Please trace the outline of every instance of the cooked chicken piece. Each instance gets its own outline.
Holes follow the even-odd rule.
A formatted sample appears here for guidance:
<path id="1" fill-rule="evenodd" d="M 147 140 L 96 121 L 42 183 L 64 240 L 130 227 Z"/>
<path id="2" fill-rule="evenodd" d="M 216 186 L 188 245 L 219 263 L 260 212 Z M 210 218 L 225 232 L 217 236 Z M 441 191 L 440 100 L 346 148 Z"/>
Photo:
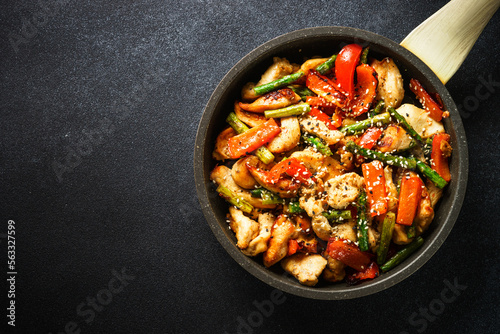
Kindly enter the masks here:
<path id="1" fill-rule="evenodd" d="M 386 166 L 384 169 L 385 185 L 387 194 L 388 204 L 388 211 L 396 212 L 399 200 L 399 196 L 396 185 L 395 184 L 393 180 L 393 174 L 392 169 L 390 166 Z"/>
<path id="2" fill-rule="evenodd" d="M 301 97 L 297 94 L 290 88 L 284 88 L 272 91 L 260 97 L 251 103 L 245 103 L 239 102 L 239 106 L 244 110 L 252 112 L 261 113 L 267 110 L 271 110 L 283 108 L 297 103 L 301 101 Z"/>
<path id="3" fill-rule="evenodd" d="M 312 217 L 312 227 L 315 234 L 321 239 L 327 242 L 332 235 L 332 232 L 333 234 L 332 227 L 327 218 L 320 214 L 318 214 Z"/>
<path id="4" fill-rule="evenodd" d="M 401 245 L 405 245 L 411 243 L 413 240 L 413 238 L 408 238 L 407 233 L 406 227 L 404 225 L 396 224 L 395 225 L 393 233 L 393 237 L 392 239 L 395 244 Z"/>
<path id="5" fill-rule="evenodd" d="M 242 98 L 245 100 L 253 100 L 258 98 L 253 89 L 254 87 L 268 83 L 281 78 L 292 73 L 297 70 L 298 66 L 292 64 L 285 58 L 274 57 L 273 60 L 274 63 L 266 70 L 257 84 L 250 82 L 245 85 L 242 90 Z"/>
<path id="6" fill-rule="evenodd" d="M 292 221 L 284 215 L 282 215 L 277 218 L 272 227 L 271 232 L 271 237 L 268 243 L 268 249 L 264 253 L 263 258 L 263 262 L 266 267 L 270 267 L 285 257 L 288 251 L 288 242 L 293 234 L 295 233 L 295 227 Z"/>
<path id="7" fill-rule="evenodd" d="M 428 112 L 415 106 L 411 104 L 404 104 L 398 108 L 397 112 L 403 116 L 406 120 L 413 128 L 422 138 L 426 138 L 430 137 L 435 134 L 445 132 L 442 122 L 438 122 L 434 120 L 430 117 Z"/>
<path id="8" fill-rule="evenodd" d="M 253 177 L 249 171 L 246 164 L 250 161 L 257 165 L 259 159 L 255 156 L 248 156 L 239 159 L 232 167 L 231 172 L 232 177 L 235 183 L 239 186 L 246 189 L 255 189 L 259 184 Z"/>
<path id="9" fill-rule="evenodd" d="M 228 139 L 235 136 L 237 134 L 236 133 L 233 128 L 229 127 L 224 130 L 218 135 L 213 153 L 212 152 L 212 157 L 217 160 L 221 160 L 230 159 L 231 156 L 230 156 L 228 148 Z"/>
<path id="10" fill-rule="evenodd" d="M 288 117 L 281 118 L 281 132 L 275 137 L 267 144 L 267 148 L 273 153 L 281 153 L 286 152 L 294 148 L 299 144 L 301 136 L 300 127 L 298 119 L 296 116 L 290 116 Z"/>
<path id="11" fill-rule="evenodd" d="M 323 122 L 312 116 L 308 114 L 306 114 L 299 117 L 300 126 L 303 131 L 314 135 L 320 138 L 328 145 L 333 145 L 340 141 L 344 137 L 343 133 L 337 130 L 332 130 Z"/>
<path id="12" fill-rule="evenodd" d="M 306 76 L 310 70 L 316 69 L 316 67 L 324 63 L 329 58 L 314 58 L 306 61 L 301 65 L 300 69 Z"/>
<path id="13" fill-rule="evenodd" d="M 352 220 L 345 223 L 338 224 L 332 227 L 332 237 L 336 237 L 349 240 L 353 242 L 357 242 L 356 223 L 356 222 Z"/>
<path id="14" fill-rule="evenodd" d="M 434 208 L 439 200 L 442 196 L 443 192 L 443 190 L 437 187 L 431 180 L 427 179 L 425 184 L 429 194 L 431 202 L 431 206 Z"/>
<path id="15" fill-rule="evenodd" d="M 276 204 L 263 204 L 261 198 L 252 197 L 250 191 L 242 188 L 235 183 L 231 175 L 231 169 L 225 166 L 220 165 L 214 168 L 210 176 L 210 179 L 219 185 L 222 185 L 230 190 L 237 196 L 243 199 L 249 203 L 256 208 L 265 209 L 272 209 L 276 207 Z"/>
<path id="16" fill-rule="evenodd" d="M 377 73 L 379 82 L 377 89 L 376 101 L 383 99 L 385 103 L 386 107 L 391 107 L 396 108 L 400 106 L 404 97 L 404 88 L 402 76 L 398 68 L 392 59 L 387 57 L 381 61 L 373 60 L 370 65 L 374 68 Z"/>
<path id="17" fill-rule="evenodd" d="M 233 206 L 229 207 L 229 215 L 230 227 L 235 233 L 237 240 L 237 246 L 241 249 L 247 248 L 251 240 L 255 238 L 259 233 L 259 224 L 255 221 L 245 216 L 242 211 Z"/>
<path id="18" fill-rule="evenodd" d="M 328 203 L 332 208 L 337 209 L 343 209 L 347 207 L 351 203 L 355 202 L 360 192 L 361 187 L 363 187 L 364 183 L 364 179 L 356 173 L 351 172 L 330 179 L 326 181 L 324 186 L 327 193 L 327 197 Z"/>
<path id="19" fill-rule="evenodd" d="M 299 198 L 299 204 L 301 208 L 305 210 L 307 214 L 311 217 L 313 217 L 321 213 L 328 207 L 326 199 L 318 196 L 310 196 L 304 195 Z"/>
<path id="20" fill-rule="evenodd" d="M 371 251 L 375 253 L 377 249 L 381 234 L 375 229 L 371 226 L 369 226 L 367 231 L 369 246 Z"/>
<path id="21" fill-rule="evenodd" d="M 338 282 L 343 280 L 345 276 L 345 269 L 346 265 L 340 261 L 332 258 L 326 254 L 324 254 L 327 260 L 327 265 L 323 272 L 323 278 L 328 281 L 331 282 Z"/>
<path id="22" fill-rule="evenodd" d="M 379 151 L 384 153 L 389 152 L 389 153 L 404 150 L 410 148 L 413 142 L 412 138 L 407 133 L 404 129 L 397 125 L 391 124 L 384 130 L 381 139 L 377 143 L 377 148 Z"/>
<path id="23" fill-rule="evenodd" d="M 251 127 L 254 127 L 259 125 L 267 121 L 268 119 L 262 113 L 258 113 L 246 111 L 242 109 L 241 108 L 238 101 L 236 101 L 234 105 L 234 111 L 239 120 Z"/>
<path id="24" fill-rule="evenodd" d="M 291 64 L 286 58 L 273 57 L 273 65 L 271 65 L 261 77 L 257 85 L 262 85 L 273 81 L 281 78 L 294 72 L 298 70 L 299 66 L 295 64 Z"/>
<path id="25" fill-rule="evenodd" d="M 416 228 L 416 235 L 420 235 L 427 230 L 434 217 L 434 209 L 433 211 L 430 195 L 425 186 L 422 192 L 422 197 L 418 205 L 416 215 L 414 221 Z"/>
<path id="26" fill-rule="evenodd" d="M 256 256 L 256 255 L 266 251 L 268 248 L 268 242 L 271 236 L 271 231 L 275 218 L 271 213 L 262 213 L 258 215 L 259 230 L 259 234 L 253 239 L 252 239 L 248 245 L 249 246 L 241 251 L 248 256 Z"/>
<path id="27" fill-rule="evenodd" d="M 452 152 L 452 148 L 448 141 L 444 140 L 442 140 L 440 144 L 440 149 L 442 152 L 443 156 L 448 158 L 451 156 Z"/>
<path id="28" fill-rule="evenodd" d="M 320 179 L 326 180 L 331 178 L 342 174 L 343 168 L 339 161 L 331 157 L 328 157 L 322 154 L 311 149 L 306 149 L 302 151 L 296 151 L 290 155 L 302 162 L 309 171 L 314 174 L 315 178 Z"/>
<path id="29" fill-rule="evenodd" d="M 309 286 L 315 286 L 318 282 L 318 277 L 320 276 L 327 264 L 327 260 L 318 254 L 313 254 L 307 255 L 303 253 L 297 253 L 293 255 L 284 259 L 281 263 L 283 269 L 294 276 L 301 284 Z"/>

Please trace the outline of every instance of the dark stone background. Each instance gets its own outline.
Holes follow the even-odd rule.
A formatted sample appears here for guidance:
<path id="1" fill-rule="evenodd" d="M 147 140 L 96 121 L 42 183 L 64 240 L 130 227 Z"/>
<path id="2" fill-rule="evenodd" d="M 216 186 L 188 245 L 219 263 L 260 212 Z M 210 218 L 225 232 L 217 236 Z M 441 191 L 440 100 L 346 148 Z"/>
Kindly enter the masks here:
<path id="1" fill-rule="evenodd" d="M 7 220 L 16 221 L 16 328 L 19 333 L 251 333 L 342 332 L 387 333 L 498 333 L 500 329 L 499 249 L 500 179 L 498 175 L 500 104 L 499 42 L 500 16 L 496 14 L 483 32 L 466 61 L 447 86 L 457 105 L 461 105 L 470 150 L 470 172 L 468 189 L 461 215 L 444 245 L 416 274 L 392 288 L 368 297 L 344 301 L 315 301 L 287 294 L 277 297 L 281 303 L 259 318 L 255 304 L 270 299 L 274 290 L 241 268 L 218 243 L 204 219 L 196 198 L 192 162 L 195 134 L 203 109 L 219 80 L 244 55 L 267 40 L 290 31 L 312 26 L 339 25 L 363 28 L 400 42 L 411 30 L 444 5 L 447 1 L 251 1 L 107 1 L 42 0 L 36 1 L 3 1 L 0 8 L 0 108 L 1 112 L 0 131 L 0 237 L 2 277 L 6 277 Z M 463 286 L 452 303 L 439 304 L 446 280 Z M 1 279 L 2 321 L 6 325 L 7 288 Z M 106 305 L 93 312 L 85 303 L 98 295 Z M 440 315 L 422 315 L 429 306 Z M 117 276 L 126 281 L 121 289 Z M 257 326 L 242 325 L 242 319 Z"/>

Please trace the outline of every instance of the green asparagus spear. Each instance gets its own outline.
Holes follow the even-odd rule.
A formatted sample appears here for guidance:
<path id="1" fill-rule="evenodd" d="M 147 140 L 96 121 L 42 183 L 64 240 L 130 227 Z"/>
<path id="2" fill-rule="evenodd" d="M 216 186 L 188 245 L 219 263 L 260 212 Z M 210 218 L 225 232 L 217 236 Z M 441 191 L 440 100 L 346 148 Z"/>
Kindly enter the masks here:
<path id="1" fill-rule="evenodd" d="M 391 116 L 395 118 L 400 125 L 401 125 L 403 129 L 405 129 L 410 136 L 419 142 L 423 142 L 422 138 L 413 128 L 406 120 L 406 119 L 393 108 L 389 106 L 388 111 Z"/>
<path id="2" fill-rule="evenodd" d="M 285 76 L 282 78 L 272 81 L 272 82 L 254 87 L 254 91 L 256 95 L 261 95 L 269 92 L 275 89 L 291 84 L 304 76 L 306 74 L 302 71 L 299 71 L 292 74 Z M 316 67 L 316 69 L 320 74 L 324 74 L 330 70 L 334 66 L 337 55 L 332 55 L 328 60 L 321 64 Z"/>
<path id="3" fill-rule="evenodd" d="M 363 64 L 367 64 L 368 62 L 368 57 L 369 47 L 367 47 L 363 49 L 360 59 L 360 62 Z"/>
<path id="4" fill-rule="evenodd" d="M 254 87 L 254 91 L 256 95 L 262 95 L 269 92 L 287 85 L 291 84 L 299 79 L 304 76 L 304 72 L 300 71 L 299 71 L 292 74 L 285 76 L 284 77 L 265 84 Z"/>
<path id="5" fill-rule="evenodd" d="M 231 112 L 226 119 L 227 123 L 239 134 L 248 130 L 249 130 L 248 126 L 241 121 L 234 112 Z M 255 154 L 263 163 L 268 164 L 272 162 L 275 158 L 273 154 L 264 146 L 262 146 L 256 150 Z"/>
<path id="6" fill-rule="evenodd" d="M 422 173 L 435 184 L 438 188 L 442 189 L 447 185 L 447 181 L 446 181 L 434 170 L 422 161 L 418 160 L 417 162 L 416 160 L 416 166 L 421 173 Z"/>
<path id="7" fill-rule="evenodd" d="M 369 116 L 369 118 L 371 118 L 378 114 L 380 114 L 385 108 L 385 103 L 383 99 L 379 100 L 374 109 L 370 111 Z"/>
<path id="8" fill-rule="evenodd" d="M 234 194 L 231 190 L 226 187 L 219 185 L 216 191 L 223 197 L 231 204 L 237 207 L 243 211 L 243 212 L 250 213 L 253 211 L 253 206 L 245 200 L 241 198 Z"/>
<path id="9" fill-rule="evenodd" d="M 402 262 L 405 259 L 414 252 L 422 245 L 424 241 L 422 237 L 419 236 L 411 243 L 402 249 L 395 255 L 381 266 L 380 269 L 382 272 L 386 272 L 392 269 Z"/>
<path id="10" fill-rule="evenodd" d="M 328 60 L 321 64 L 316 67 L 316 71 L 323 75 L 324 74 L 334 67 L 337 56 L 336 54 L 334 55 L 332 55 Z"/>
<path id="11" fill-rule="evenodd" d="M 324 212 L 321 214 L 329 220 L 329 221 L 336 222 L 342 222 L 343 220 L 347 220 L 352 218 L 351 211 L 349 210 L 331 210 Z"/>
<path id="12" fill-rule="evenodd" d="M 240 134 L 250 129 L 249 128 L 245 123 L 244 123 L 240 120 L 234 112 L 231 112 L 226 119 L 226 122 L 235 130 L 237 134 Z"/>
<path id="13" fill-rule="evenodd" d="M 390 243 L 392 239 L 396 216 L 394 212 L 387 212 L 382 224 L 382 231 L 379 245 L 377 251 L 377 264 L 382 265 L 386 260 L 387 254 Z"/>
<path id="14" fill-rule="evenodd" d="M 359 247 L 361 251 L 368 251 L 369 247 L 368 236 L 368 230 L 367 207 L 367 198 L 366 193 L 363 189 L 358 196 L 357 205 L 357 231 Z"/>
<path id="15" fill-rule="evenodd" d="M 375 126 L 380 126 L 389 123 L 391 119 L 390 113 L 386 112 L 375 116 L 355 123 L 351 125 L 346 126 L 340 129 L 340 131 L 347 135 L 352 135 L 363 131 L 370 127 Z"/>
<path id="16" fill-rule="evenodd" d="M 305 211 L 305 210 L 300 207 L 300 203 L 297 201 L 290 201 L 288 204 L 288 212 L 293 213 L 301 213 Z"/>
<path id="17" fill-rule="evenodd" d="M 317 94 L 316 94 L 306 87 L 305 86 L 297 85 L 289 85 L 288 88 L 292 89 L 295 93 L 299 95 L 303 101 L 306 101 L 307 97 L 310 96 L 317 96 Z"/>
<path id="18" fill-rule="evenodd" d="M 302 138 L 304 142 L 314 147 L 321 153 L 326 156 L 330 156 L 333 154 L 329 147 L 330 146 L 328 146 L 322 142 L 322 140 L 316 137 L 305 135 L 303 135 Z"/>
<path id="19" fill-rule="evenodd" d="M 411 226 L 407 226 L 407 231 L 406 229 L 407 234 L 407 238 L 410 239 L 414 238 L 416 234 L 416 229 L 415 224 L 414 222 Z"/>
<path id="20" fill-rule="evenodd" d="M 423 147 L 422 146 L 424 156 L 427 162 L 428 161 L 429 161 L 431 157 L 432 149 L 432 147 L 433 135 L 425 140 Z"/>
<path id="21" fill-rule="evenodd" d="M 345 144 L 346 149 L 352 153 L 358 154 L 370 159 L 378 160 L 386 164 L 408 169 L 415 170 L 417 166 L 417 160 L 412 157 L 407 157 L 409 158 L 399 156 L 391 155 L 387 153 L 383 153 L 373 150 L 363 148 L 352 141 L 350 141 Z"/>
<path id="22" fill-rule="evenodd" d="M 274 193 L 264 188 L 259 188 L 251 190 L 251 195 L 252 197 L 261 198 L 262 200 L 262 204 L 266 205 L 271 204 L 283 204 L 284 200 L 280 197 Z"/>
<path id="23" fill-rule="evenodd" d="M 286 117 L 294 115 L 300 115 L 306 113 L 310 111 L 310 105 L 305 103 L 298 103 L 300 104 L 296 104 L 283 108 L 271 110 L 265 110 L 264 114 L 266 118 L 275 118 Z"/>

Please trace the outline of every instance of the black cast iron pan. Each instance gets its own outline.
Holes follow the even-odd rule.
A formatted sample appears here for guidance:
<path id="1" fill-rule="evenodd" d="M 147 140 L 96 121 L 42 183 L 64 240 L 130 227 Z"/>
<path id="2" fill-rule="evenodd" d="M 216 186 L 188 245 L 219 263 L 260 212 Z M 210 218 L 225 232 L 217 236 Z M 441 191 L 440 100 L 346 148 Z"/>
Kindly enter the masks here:
<path id="1" fill-rule="evenodd" d="M 207 105 L 200 121 L 195 144 L 194 161 L 194 169 L 197 192 L 203 213 L 217 239 L 238 264 L 259 279 L 268 284 L 283 291 L 308 298 L 333 300 L 354 298 L 378 292 L 394 285 L 408 277 L 428 261 L 443 243 L 450 232 L 460 212 L 467 186 L 468 160 L 467 144 L 464 129 L 456 106 L 441 80 L 422 60 L 399 44 L 385 37 L 363 30 L 345 27 L 315 27 L 291 32 L 271 40 L 258 47 L 244 57 L 226 74 L 213 93 Z M 444 125 L 451 138 L 453 152 L 450 162 L 452 179 L 436 209 L 435 218 L 425 235 L 425 243 L 419 250 L 394 269 L 373 280 L 364 282 L 355 286 L 348 286 L 344 283 L 334 284 L 320 283 L 314 287 L 303 286 L 294 278 L 285 274 L 278 264 L 266 270 L 260 258 L 251 258 L 244 255 L 236 246 L 236 240 L 233 231 L 229 230 L 225 217 L 228 210 L 228 204 L 218 196 L 208 176 L 216 163 L 211 156 L 217 134 L 226 126 L 225 119 L 233 107 L 233 102 L 240 97 L 241 86 L 250 81 L 257 81 L 260 76 L 271 63 L 274 56 L 284 57 L 300 64 L 304 58 L 319 55 L 326 56 L 338 52 L 342 46 L 350 43 L 356 43 L 370 47 L 370 56 L 379 59 L 387 56 L 393 58 L 401 71 L 406 87 L 410 78 L 417 78 L 431 93 L 437 93 L 441 96 L 446 110 L 450 111 L 450 117 L 444 120 Z M 418 105 L 418 101 L 404 101 Z"/>

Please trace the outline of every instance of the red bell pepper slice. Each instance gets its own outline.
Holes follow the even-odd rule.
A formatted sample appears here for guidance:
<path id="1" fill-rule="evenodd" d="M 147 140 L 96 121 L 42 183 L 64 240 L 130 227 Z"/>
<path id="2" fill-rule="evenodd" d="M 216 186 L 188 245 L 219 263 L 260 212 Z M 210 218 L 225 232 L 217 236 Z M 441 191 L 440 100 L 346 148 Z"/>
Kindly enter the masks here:
<path id="1" fill-rule="evenodd" d="M 360 138 L 358 144 L 360 146 L 367 149 L 372 149 L 374 145 L 375 145 L 382 134 L 382 129 L 375 127 L 371 127 L 366 130 Z"/>
<path id="2" fill-rule="evenodd" d="M 249 153 L 257 149 L 268 142 L 281 132 L 281 128 L 277 124 L 273 118 L 244 132 L 228 139 L 228 146 L 229 154 L 232 159 L 236 159 Z"/>
<path id="3" fill-rule="evenodd" d="M 451 178 L 451 174 L 450 172 L 448 158 L 451 153 L 451 148 L 449 145 L 450 135 L 445 133 L 439 133 L 434 136 L 432 141 L 431 162 L 431 168 L 435 170 L 445 181 L 450 182 Z"/>
<path id="4" fill-rule="evenodd" d="M 372 279 L 378 277 L 379 275 L 379 269 L 378 265 L 374 262 L 371 262 L 369 266 L 364 270 L 355 272 L 346 276 L 346 281 L 349 285 L 353 285 L 357 283 L 362 280 Z"/>
<path id="5" fill-rule="evenodd" d="M 419 176 L 404 176 L 401 183 L 400 193 L 399 200 L 396 223 L 407 226 L 411 226 L 415 217 L 418 205 L 421 199 L 422 189 L 425 186 Z"/>
<path id="6" fill-rule="evenodd" d="M 388 205 L 387 194 L 385 186 L 385 179 L 383 165 L 380 161 L 374 160 L 373 162 L 367 163 L 362 164 L 362 170 L 366 185 L 367 195 L 368 200 L 370 209 L 370 213 L 372 217 L 385 214 L 388 209 Z"/>
<path id="7" fill-rule="evenodd" d="M 362 64 L 356 68 L 357 80 L 356 86 L 354 90 L 354 95 L 351 102 L 351 112 L 352 116 L 356 117 L 368 111 L 370 108 L 377 94 L 377 90 L 378 80 L 376 71 L 370 66 L 366 64 Z"/>
<path id="8" fill-rule="evenodd" d="M 316 107 L 322 111 L 326 114 L 330 116 L 332 116 L 335 112 L 338 107 L 334 104 L 321 97 L 317 96 L 307 96 L 306 99 L 306 103 L 310 105 L 312 107 Z"/>
<path id="9" fill-rule="evenodd" d="M 325 108 L 336 108 L 336 105 L 332 103 L 321 97 L 317 96 L 307 96 L 305 102 L 311 106 Z"/>
<path id="10" fill-rule="evenodd" d="M 354 93 L 354 73 L 357 65 L 358 65 L 363 48 L 357 44 L 349 44 L 342 48 L 337 57 L 335 61 L 335 71 L 336 81 L 339 86 L 346 91 L 348 97 L 352 98 Z"/>
<path id="11" fill-rule="evenodd" d="M 321 97 L 338 107 L 342 108 L 346 106 L 348 101 L 346 94 L 346 92 L 341 89 L 331 80 L 327 77 L 320 74 L 316 70 L 311 70 L 308 74 L 306 80 L 306 86 Z"/>
<path id="12" fill-rule="evenodd" d="M 416 96 L 422 105 L 424 109 L 428 112 L 431 118 L 436 121 L 441 121 L 443 116 L 443 112 L 439 105 L 423 87 L 419 81 L 415 79 L 411 79 L 409 84 L 410 89 Z"/>
<path id="13" fill-rule="evenodd" d="M 375 127 L 371 127 L 366 130 L 359 139 L 357 143 L 360 146 L 367 149 L 372 149 L 375 145 L 382 134 L 382 129 Z M 364 157 L 360 155 L 356 155 L 356 161 L 358 165 L 360 165 L 365 161 Z"/>
<path id="14" fill-rule="evenodd" d="M 318 120 L 326 124 L 328 128 L 332 130 L 336 130 L 338 129 L 332 122 L 330 118 L 327 114 L 323 112 L 319 109 L 315 107 L 311 107 L 310 111 L 308 113 L 309 115 L 314 117 Z"/>
<path id="15" fill-rule="evenodd" d="M 362 271 L 366 269 L 371 261 L 370 257 L 359 249 L 355 244 L 348 240 L 339 238 L 330 238 L 326 250 L 327 254 L 334 259 L 338 260 L 348 266 L 357 270 L 358 271 Z"/>
<path id="16" fill-rule="evenodd" d="M 283 176 L 281 175 L 286 174 L 291 177 L 302 183 L 308 183 L 312 181 L 313 174 L 297 159 L 295 158 L 288 158 L 281 161 L 270 169 L 271 183 L 275 183 Z"/>

